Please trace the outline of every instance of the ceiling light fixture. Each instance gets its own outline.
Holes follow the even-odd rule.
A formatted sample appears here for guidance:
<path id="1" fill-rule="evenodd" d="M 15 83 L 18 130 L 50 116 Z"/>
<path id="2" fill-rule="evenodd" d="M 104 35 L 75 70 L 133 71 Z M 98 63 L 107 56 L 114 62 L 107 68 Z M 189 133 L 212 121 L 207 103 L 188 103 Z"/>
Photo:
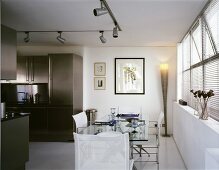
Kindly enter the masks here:
<path id="1" fill-rule="evenodd" d="M 25 31 L 27 32 L 25 32 L 26 36 L 24 39 L 24 42 L 27 43 L 30 41 L 29 32 Z"/>
<path id="2" fill-rule="evenodd" d="M 101 6 L 101 8 L 95 8 L 93 11 L 94 15 L 97 16 L 103 15 L 107 13 L 109 13 L 110 16 L 113 21 L 113 22 L 115 26 L 113 29 L 113 37 L 116 38 L 118 37 L 118 31 L 122 31 L 122 30 L 117 21 L 109 6 L 106 1 L 107 0 L 100 0 Z"/>
<path id="3" fill-rule="evenodd" d="M 118 37 L 118 31 L 117 24 L 113 29 L 113 37 L 116 38 Z"/>
<path id="4" fill-rule="evenodd" d="M 99 31 L 101 34 L 101 36 L 99 37 L 102 43 L 106 43 L 107 40 L 106 39 L 103 35 L 104 31 Z"/>
<path id="5" fill-rule="evenodd" d="M 66 40 L 65 39 L 61 37 L 62 31 L 58 31 L 59 35 L 58 34 L 57 39 L 60 43 L 64 44 Z"/>
<path id="6" fill-rule="evenodd" d="M 103 6 L 103 2 L 101 0 L 101 7 L 100 8 L 96 8 L 93 10 L 93 14 L 96 16 L 100 16 L 108 13 L 108 10 Z"/>

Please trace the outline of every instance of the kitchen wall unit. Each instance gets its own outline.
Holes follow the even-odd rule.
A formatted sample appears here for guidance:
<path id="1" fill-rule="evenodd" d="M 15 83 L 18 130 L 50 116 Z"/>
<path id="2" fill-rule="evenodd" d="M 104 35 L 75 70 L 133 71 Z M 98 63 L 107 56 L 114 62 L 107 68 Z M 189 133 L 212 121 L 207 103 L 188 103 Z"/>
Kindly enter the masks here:
<path id="1" fill-rule="evenodd" d="M 72 115 L 81 112 L 83 108 L 83 57 L 73 54 L 49 54 L 48 64 L 47 69 L 42 69 L 46 72 L 49 72 L 48 78 L 49 80 L 48 84 L 49 90 L 49 102 L 45 103 L 29 103 L 27 102 L 22 104 L 14 102 L 7 104 L 7 111 L 18 112 L 26 112 L 31 113 L 30 118 L 30 141 L 63 141 L 72 140 L 72 133 L 74 129 L 75 125 L 73 123 Z M 20 82 L 26 82 L 27 71 L 20 69 L 19 74 L 23 75 L 19 81 Z M 24 68 L 26 61 L 27 61 L 27 57 L 17 57 L 20 59 L 18 61 L 24 64 L 18 64 L 20 68 Z M 38 82 L 42 82 L 43 72 L 37 81 Z M 4 84 L 4 86 L 15 86 L 8 84 Z M 29 84 L 25 86 L 34 86 L 34 84 Z M 36 61 L 34 56 L 34 66 Z M 40 58 L 39 61 L 43 61 Z M 29 66 L 25 67 L 25 68 L 29 68 Z M 9 101 L 15 101 L 14 99 Z M 45 65 L 42 67 L 46 67 Z"/>
<path id="2" fill-rule="evenodd" d="M 17 79 L 15 83 L 48 83 L 49 77 L 49 60 L 48 56 L 18 56 L 17 59 Z"/>
<path id="3" fill-rule="evenodd" d="M 1 25 L 1 79 L 4 80 L 15 80 L 16 78 L 17 60 L 16 61 L 17 52 L 16 50 L 17 46 L 17 42 L 16 31 L 8 27 Z"/>
<path id="4" fill-rule="evenodd" d="M 50 103 L 54 105 L 73 105 L 73 108 L 74 114 L 82 110 L 83 106 L 83 59 L 82 57 L 75 54 L 50 54 L 50 80 L 49 84 L 50 98 Z"/>
<path id="5" fill-rule="evenodd" d="M 50 98 L 50 104 L 59 106 L 61 105 L 65 106 L 69 106 L 68 108 L 50 109 L 48 113 L 48 118 L 53 121 L 49 121 L 49 129 L 53 131 L 61 130 L 65 129 L 68 134 L 72 133 L 72 127 L 74 127 L 73 129 L 75 132 L 75 126 L 73 123 L 72 115 L 76 114 L 82 111 L 83 107 L 83 58 L 75 54 L 50 54 L 50 80 L 49 84 Z M 52 116 L 52 119 L 49 118 Z"/>
<path id="6" fill-rule="evenodd" d="M 71 54 L 53 54 L 48 56 L 50 56 L 50 84 L 49 82 L 50 88 L 50 103 L 57 105 L 72 105 L 73 103 L 73 55 Z"/>

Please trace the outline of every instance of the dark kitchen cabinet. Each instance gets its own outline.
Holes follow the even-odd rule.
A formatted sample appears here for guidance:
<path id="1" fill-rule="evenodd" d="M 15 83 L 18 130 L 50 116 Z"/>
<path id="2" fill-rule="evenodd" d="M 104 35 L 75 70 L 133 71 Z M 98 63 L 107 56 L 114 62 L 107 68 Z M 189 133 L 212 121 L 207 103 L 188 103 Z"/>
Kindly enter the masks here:
<path id="1" fill-rule="evenodd" d="M 49 82 L 50 88 L 50 101 L 52 104 L 59 105 L 72 105 L 73 103 L 73 58 L 72 54 L 57 54 L 53 55 L 50 55 L 50 84 Z"/>
<path id="2" fill-rule="evenodd" d="M 72 139 L 72 131 L 75 131 L 75 126 L 73 123 L 72 115 L 76 114 L 82 111 L 83 107 L 83 58 L 75 54 L 49 54 L 50 68 L 50 79 L 49 83 L 50 99 L 50 104 L 55 105 L 60 107 L 56 109 L 50 109 L 48 112 L 48 122 L 49 131 L 60 132 L 63 132 L 56 135 L 60 134 L 60 138 L 68 136 Z M 62 107 L 67 106 L 69 107 Z"/>
<path id="3" fill-rule="evenodd" d="M 33 82 L 38 83 L 48 83 L 49 79 L 49 57 L 47 56 L 36 56 L 32 57 L 32 65 L 33 63 L 32 70 L 32 78 Z"/>
<path id="4" fill-rule="evenodd" d="M 48 127 L 47 122 L 48 124 L 48 119 L 47 108 L 38 108 L 34 107 L 36 108 L 32 108 L 28 109 L 30 110 L 29 112 L 31 113 L 30 118 L 30 131 L 39 131 L 43 130 L 43 131 L 47 130 Z"/>
<path id="5" fill-rule="evenodd" d="M 17 54 L 17 42 L 16 31 L 8 27 L 1 25 L 1 79 L 4 80 L 16 80 L 17 58 L 16 60 Z"/>
<path id="6" fill-rule="evenodd" d="M 17 78 L 16 82 L 19 83 L 48 83 L 49 79 L 49 57 L 47 56 L 18 56 L 17 59 Z"/>
<path id="7" fill-rule="evenodd" d="M 73 107 L 71 106 L 62 106 L 60 107 L 54 107 L 48 108 L 48 130 L 51 131 L 56 131 L 66 133 L 70 132 L 72 134 L 73 121 L 72 120 Z"/>
<path id="8" fill-rule="evenodd" d="M 75 54 L 51 54 L 49 55 L 50 59 L 50 80 L 49 84 L 50 98 L 50 103 L 54 105 L 73 105 L 73 114 L 77 113 L 81 111 L 82 111 L 83 105 L 83 59 L 82 57 Z"/>

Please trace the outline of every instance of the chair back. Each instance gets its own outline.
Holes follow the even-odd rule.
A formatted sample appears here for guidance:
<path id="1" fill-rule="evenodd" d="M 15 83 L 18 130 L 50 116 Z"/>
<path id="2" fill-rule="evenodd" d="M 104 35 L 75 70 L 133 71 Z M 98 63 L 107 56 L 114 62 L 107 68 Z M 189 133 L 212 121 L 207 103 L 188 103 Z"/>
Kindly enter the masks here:
<path id="1" fill-rule="evenodd" d="M 119 135 L 117 134 L 114 136 L 102 136 L 92 135 L 78 134 L 74 133 L 75 145 L 75 169 L 78 170 L 112 170 L 129 170 L 129 139 L 128 134 L 123 134 Z"/>
<path id="2" fill-rule="evenodd" d="M 82 128 L 87 127 L 88 123 L 88 121 L 87 116 L 85 112 L 82 112 L 75 115 L 72 115 L 73 118 L 75 122 L 76 126 L 76 128 Z"/>

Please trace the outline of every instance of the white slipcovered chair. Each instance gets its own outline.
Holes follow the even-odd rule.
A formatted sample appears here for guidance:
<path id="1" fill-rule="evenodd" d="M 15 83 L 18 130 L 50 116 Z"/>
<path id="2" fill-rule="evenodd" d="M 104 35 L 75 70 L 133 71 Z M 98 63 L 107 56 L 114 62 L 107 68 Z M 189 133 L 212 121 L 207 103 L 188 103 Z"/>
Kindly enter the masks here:
<path id="1" fill-rule="evenodd" d="M 117 132 L 116 135 L 112 135 L 112 134 L 108 136 L 103 135 L 103 136 L 94 135 L 78 134 L 74 133 L 75 145 L 75 170 L 131 170 L 133 166 L 133 160 L 129 161 L 129 138 L 128 134 L 121 134 L 119 136 Z"/>
<path id="2" fill-rule="evenodd" d="M 87 127 L 88 125 L 88 120 L 87 116 L 85 112 L 81 112 L 75 115 L 72 115 L 73 118 L 75 122 L 76 128 L 76 133 L 77 133 L 81 130 L 79 129 L 83 129 Z"/>

